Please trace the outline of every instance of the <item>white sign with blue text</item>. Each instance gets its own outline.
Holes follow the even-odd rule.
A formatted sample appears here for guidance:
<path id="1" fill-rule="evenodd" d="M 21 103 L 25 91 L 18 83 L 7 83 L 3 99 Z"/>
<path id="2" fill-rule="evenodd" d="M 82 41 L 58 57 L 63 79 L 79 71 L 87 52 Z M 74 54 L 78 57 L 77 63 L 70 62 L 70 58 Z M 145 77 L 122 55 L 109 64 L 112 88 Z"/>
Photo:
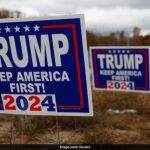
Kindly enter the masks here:
<path id="1" fill-rule="evenodd" d="M 149 64 L 150 60 L 149 53 L 149 47 L 90 47 L 91 64 L 93 73 L 93 83 L 94 89 L 101 90 L 121 91 L 138 92 L 150 92 L 150 86 L 149 73 L 150 75 Z"/>
<path id="2" fill-rule="evenodd" d="M 89 70 L 86 39 L 86 35 L 83 15 L 74 15 L 70 16 L 51 17 L 43 18 L 15 19 L 5 19 L 0 20 L 0 113 L 13 114 L 36 115 L 81 116 L 92 116 L 93 114 Z"/>

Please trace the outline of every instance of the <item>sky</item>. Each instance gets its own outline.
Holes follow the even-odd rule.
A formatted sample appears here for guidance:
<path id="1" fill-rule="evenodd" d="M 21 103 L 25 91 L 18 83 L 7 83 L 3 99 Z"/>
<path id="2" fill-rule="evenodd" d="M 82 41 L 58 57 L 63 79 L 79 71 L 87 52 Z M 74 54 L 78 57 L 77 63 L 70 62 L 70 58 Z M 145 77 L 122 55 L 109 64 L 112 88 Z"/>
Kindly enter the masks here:
<path id="1" fill-rule="evenodd" d="M 97 33 L 97 32 L 102 33 L 118 32 L 123 30 L 130 34 L 135 26 L 141 28 L 141 34 L 143 35 L 150 34 L 150 0 L 0 0 L 0 9 L 18 10 L 24 13 L 26 17 L 41 16 L 48 16 L 78 14 L 83 14 L 85 15 L 86 27 L 87 29 Z"/>

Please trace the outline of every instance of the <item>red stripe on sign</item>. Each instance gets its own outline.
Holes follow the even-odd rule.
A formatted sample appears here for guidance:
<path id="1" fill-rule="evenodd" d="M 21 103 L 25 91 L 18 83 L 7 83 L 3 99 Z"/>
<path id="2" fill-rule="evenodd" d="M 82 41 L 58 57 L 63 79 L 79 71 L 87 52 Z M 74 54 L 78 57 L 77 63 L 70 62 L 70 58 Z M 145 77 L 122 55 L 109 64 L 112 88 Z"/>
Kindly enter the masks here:
<path id="1" fill-rule="evenodd" d="M 106 88 L 106 85 L 103 85 L 99 82 L 101 82 L 98 77 L 99 75 L 99 70 L 96 68 L 98 68 L 97 63 L 97 54 L 100 54 L 107 53 L 108 50 L 94 50 L 93 54 L 94 52 L 93 56 L 94 62 L 93 60 L 94 65 L 93 63 L 94 67 L 94 71 L 96 79 L 96 83 L 95 81 L 96 86 L 94 87 Z"/>
<path id="2" fill-rule="evenodd" d="M 78 46 L 77 41 L 76 28 L 75 24 L 64 24 L 62 25 L 52 25 L 42 26 L 43 29 L 47 29 L 62 28 L 71 28 L 72 30 L 73 36 L 74 46 L 75 54 L 76 66 L 77 76 L 79 89 L 80 105 L 78 106 L 57 106 L 57 108 L 81 108 L 79 109 L 84 108 L 83 93 L 82 83 L 81 79 L 81 75 L 80 66 L 79 59 Z"/>
<path id="3" fill-rule="evenodd" d="M 148 77 L 148 62 L 147 55 L 146 51 L 137 49 L 138 50 L 129 50 L 133 53 L 139 53 L 139 52 L 144 54 L 145 59 L 144 60 L 145 66 L 144 70 L 145 68 L 145 86 L 141 87 L 136 87 L 137 90 L 148 90 L 148 82 L 149 84 Z"/>

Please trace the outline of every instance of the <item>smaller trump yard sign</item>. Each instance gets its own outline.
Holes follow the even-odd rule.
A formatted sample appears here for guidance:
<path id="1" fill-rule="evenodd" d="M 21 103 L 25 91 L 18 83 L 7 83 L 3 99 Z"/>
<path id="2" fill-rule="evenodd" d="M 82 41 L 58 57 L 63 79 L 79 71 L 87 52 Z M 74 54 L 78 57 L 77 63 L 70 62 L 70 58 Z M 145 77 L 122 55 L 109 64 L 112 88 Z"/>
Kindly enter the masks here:
<path id="1" fill-rule="evenodd" d="M 149 48 L 147 47 L 90 47 L 91 65 L 93 73 L 93 83 L 94 89 L 104 90 L 119 91 L 140 92 L 149 92 L 149 62 Z"/>

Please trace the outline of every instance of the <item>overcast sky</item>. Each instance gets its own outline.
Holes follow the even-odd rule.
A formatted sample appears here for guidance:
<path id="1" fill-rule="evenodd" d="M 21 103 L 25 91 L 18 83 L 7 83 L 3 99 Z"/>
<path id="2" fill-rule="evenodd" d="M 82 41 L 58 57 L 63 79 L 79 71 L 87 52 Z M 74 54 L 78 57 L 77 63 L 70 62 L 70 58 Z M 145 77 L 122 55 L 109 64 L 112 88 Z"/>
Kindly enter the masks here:
<path id="1" fill-rule="evenodd" d="M 142 35 L 150 33 L 150 0 L 0 0 L 0 8 L 3 8 L 11 10 L 18 10 L 26 14 L 26 16 L 42 16 L 44 15 L 51 16 L 67 14 L 74 14 L 81 13 L 85 15 L 87 29 L 97 32 L 103 33 L 119 31 L 124 30 L 127 32 L 131 32 L 134 26 L 141 27 L 142 31 Z"/>

